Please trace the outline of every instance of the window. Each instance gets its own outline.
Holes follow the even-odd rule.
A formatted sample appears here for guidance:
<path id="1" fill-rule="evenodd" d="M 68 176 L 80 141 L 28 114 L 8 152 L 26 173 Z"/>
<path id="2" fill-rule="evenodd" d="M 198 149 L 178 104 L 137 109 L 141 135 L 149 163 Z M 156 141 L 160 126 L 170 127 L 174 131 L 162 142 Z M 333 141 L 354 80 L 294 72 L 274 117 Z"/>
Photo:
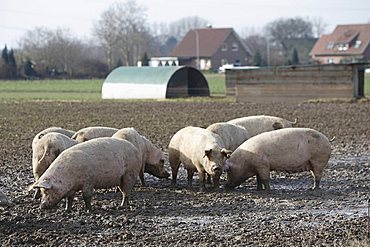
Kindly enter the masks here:
<path id="1" fill-rule="evenodd" d="M 328 42 L 328 43 L 326 48 L 329 49 L 333 49 L 334 45 L 334 43 L 335 42 L 332 41 Z"/>
<path id="2" fill-rule="evenodd" d="M 348 50 L 348 45 L 344 43 L 339 43 L 338 46 L 338 50 L 340 51 L 344 51 Z"/>
<path id="3" fill-rule="evenodd" d="M 238 51 L 239 47 L 238 43 L 234 42 L 232 45 L 232 51 Z"/>
<path id="4" fill-rule="evenodd" d="M 330 58 L 327 60 L 327 63 L 331 64 L 334 63 L 334 59 Z"/>
<path id="5" fill-rule="evenodd" d="M 226 43 L 223 43 L 221 47 L 221 51 L 227 51 L 228 48 Z"/>
<path id="6" fill-rule="evenodd" d="M 360 41 L 362 40 L 356 40 L 354 47 L 355 48 L 359 48 L 360 47 L 362 42 Z"/>

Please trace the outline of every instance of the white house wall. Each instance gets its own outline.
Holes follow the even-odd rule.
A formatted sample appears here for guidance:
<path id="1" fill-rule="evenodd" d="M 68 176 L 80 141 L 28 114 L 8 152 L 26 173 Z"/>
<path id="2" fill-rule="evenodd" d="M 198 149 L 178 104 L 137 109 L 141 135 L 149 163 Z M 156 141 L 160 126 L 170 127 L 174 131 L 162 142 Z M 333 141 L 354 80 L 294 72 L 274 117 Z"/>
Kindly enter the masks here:
<path id="1" fill-rule="evenodd" d="M 102 98 L 105 99 L 152 99 L 165 98 L 166 94 L 167 84 L 162 85 L 150 84 L 135 84 L 113 83 L 103 83 L 102 90 Z"/>

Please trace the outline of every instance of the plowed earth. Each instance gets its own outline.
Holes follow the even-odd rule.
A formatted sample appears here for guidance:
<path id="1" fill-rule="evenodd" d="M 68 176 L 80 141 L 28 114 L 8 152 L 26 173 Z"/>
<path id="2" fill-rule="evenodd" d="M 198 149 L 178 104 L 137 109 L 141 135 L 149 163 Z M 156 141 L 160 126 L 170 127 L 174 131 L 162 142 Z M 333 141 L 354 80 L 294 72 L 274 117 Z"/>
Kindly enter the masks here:
<path id="1" fill-rule="evenodd" d="M 290 104 L 248 104 L 224 102 L 176 102 L 170 101 L 114 102 L 0 102 L 0 188 L 12 202 L 12 206 L 0 207 L 0 246 L 249 246 L 356 246 L 369 244 L 368 202 L 370 189 L 370 102 L 325 102 Z M 71 213 L 65 213 L 63 200 L 54 210 L 39 210 L 39 201 L 34 200 L 26 188 L 33 183 L 31 159 L 32 154 L 31 143 L 35 134 L 52 125 L 74 130 L 89 126 L 133 127 L 166 152 L 171 136 L 181 128 L 189 125 L 205 127 L 213 123 L 243 116 L 260 114 L 273 115 L 292 120 L 298 117 L 298 126 L 317 129 L 330 138 L 334 137 L 332 156 L 323 177 L 320 191 L 311 191 L 312 177 L 308 172 L 293 174 L 271 172 L 271 192 L 257 192 L 255 178 L 251 178 L 232 191 L 214 191 L 199 192 L 198 179 L 195 175 L 194 191 L 186 190 L 186 171 L 181 167 L 178 182 L 178 188 L 171 188 L 169 179 L 165 180 L 146 175 L 147 187 L 141 187 L 138 182 L 132 193 L 129 206 L 122 209 L 117 208 L 122 197 L 115 189 L 99 190 L 94 193 L 91 212 L 86 212 L 81 194 L 77 196 Z M 226 183 L 224 177 L 220 183 Z M 166 168 L 171 171 L 167 162 Z"/>

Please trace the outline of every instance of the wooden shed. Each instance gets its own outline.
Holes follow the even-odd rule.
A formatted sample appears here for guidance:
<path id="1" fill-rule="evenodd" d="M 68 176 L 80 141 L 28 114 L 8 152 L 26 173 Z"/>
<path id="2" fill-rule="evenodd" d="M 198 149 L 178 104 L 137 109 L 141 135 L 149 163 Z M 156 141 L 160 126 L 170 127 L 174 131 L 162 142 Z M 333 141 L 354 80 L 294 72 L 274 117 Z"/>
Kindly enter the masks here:
<path id="1" fill-rule="evenodd" d="M 120 67 L 113 70 L 107 77 L 102 86 L 102 99 L 150 99 L 183 97 L 196 96 L 210 96 L 209 86 L 207 81 L 203 74 L 198 70 L 192 67 L 184 66 L 170 66 L 166 67 Z"/>
<path id="2" fill-rule="evenodd" d="M 344 98 L 348 99 L 364 97 L 364 76 L 365 64 L 326 64 L 324 65 L 290 66 L 272 67 L 263 67 L 255 69 L 245 69 L 241 68 L 226 70 L 226 87 L 228 96 L 235 96 L 237 102 L 271 102 L 294 101 L 299 101 L 311 99 Z"/>

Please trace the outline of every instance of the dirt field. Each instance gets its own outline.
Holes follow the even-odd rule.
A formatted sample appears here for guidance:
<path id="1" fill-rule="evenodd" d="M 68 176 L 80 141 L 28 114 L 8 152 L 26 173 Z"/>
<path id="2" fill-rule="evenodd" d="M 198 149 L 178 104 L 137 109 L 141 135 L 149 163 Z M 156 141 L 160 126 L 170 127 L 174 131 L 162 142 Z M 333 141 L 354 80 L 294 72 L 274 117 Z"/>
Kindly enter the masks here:
<path id="1" fill-rule="evenodd" d="M 233 246 L 361 246 L 369 246 L 368 203 L 370 188 L 370 101 L 348 102 L 286 104 L 244 104 L 221 102 L 157 102 L 111 102 L 0 102 L 0 188 L 14 202 L 11 207 L 0 208 L 0 246 Z M 75 130 L 88 126 L 134 127 L 156 145 L 166 151 L 170 139 L 177 130 L 188 125 L 206 127 L 210 124 L 238 117 L 258 114 L 274 115 L 293 120 L 298 117 L 299 126 L 314 128 L 331 137 L 335 136 L 332 155 L 322 181 L 320 191 L 311 191 L 312 177 L 308 172 L 295 174 L 271 173 L 271 192 L 257 192 L 255 178 L 251 178 L 231 192 L 221 190 L 217 192 L 199 192 L 196 175 L 194 191 L 186 191 L 186 178 L 184 169 L 180 168 L 179 188 L 170 188 L 170 180 L 162 180 L 146 175 L 147 187 L 134 187 L 129 207 L 122 209 L 117 208 L 122 196 L 113 189 L 96 191 L 93 200 L 93 212 L 86 212 L 82 198 L 78 195 L 71 213 L 64 212 L 64 200 L 55 209 L 40 211 L 38 203 L 26 189 L 33 181 L 31 162 L 31 142 L 37 132 L 53 125 Z"/>

